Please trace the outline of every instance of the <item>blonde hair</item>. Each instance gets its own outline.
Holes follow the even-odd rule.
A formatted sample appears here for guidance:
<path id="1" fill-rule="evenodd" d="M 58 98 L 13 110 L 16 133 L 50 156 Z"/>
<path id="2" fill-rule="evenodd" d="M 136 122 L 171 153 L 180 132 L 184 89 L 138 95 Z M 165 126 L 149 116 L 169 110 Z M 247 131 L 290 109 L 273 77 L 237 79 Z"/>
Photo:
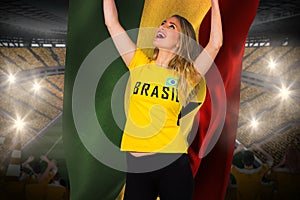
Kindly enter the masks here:
<path id="1" fill-rule="evenodd" d="M 178 19 L 180 23 L 181 30 L 180 39 L 180 44 L 175 56 L 171 59 L 168 65 L 169 68 L 175 70 L 179 75 L 178 85 L 178 89 L 179 95 L 181 102 L 184 106 L 188 104 L 191 99 L 196 95 L 195 90 L 198 88 L 196 87 L 192 90 L 189 89 L 197 84 L 195 81 L 197 77 L 201 76 L 194 66 L 192 62 L 196 59 L 200 52 L 200 46 L 197 44 L 195 31 L 193 27 L 189 21 L 183 17 L 179 15 L 175 15 L 171 16 Z M 152 60 L 156 60 L 159 51 L 158 48 L 155 48 Z"/>

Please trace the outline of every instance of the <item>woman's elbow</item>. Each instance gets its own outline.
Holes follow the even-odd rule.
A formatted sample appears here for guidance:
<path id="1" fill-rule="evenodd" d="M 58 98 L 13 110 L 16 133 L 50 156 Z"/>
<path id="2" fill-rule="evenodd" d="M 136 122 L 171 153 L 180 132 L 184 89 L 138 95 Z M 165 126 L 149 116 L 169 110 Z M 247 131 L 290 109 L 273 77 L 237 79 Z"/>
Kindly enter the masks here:
<path id="1" fill-rule="evenodd" d="M 209 45 L 212 52 L 218 53 L 221 48 L 223 44 L 223 40 L 222 39 L 217 41 L 215 40 L 216 41 L 212 41 L 208 44 L 211 44 Z"/>
<path id="2" fill-rule="evenodd" d="M 104 22 L 105 26 L 108 28 L 112 26 L 113 22 L 109 19 L 105 19 Z"/>
<path id="3" fill-rule="evenodd" d="M 104 21 L 105 25 L 106 26 L 108 30 L 111 34 L 114 33 L 116 28 L 119 24 L 117 22 L 119 21 L 114 22 L 109 19 Z"/>
<path id="4" fill-rule="evenodd" d="M 220 50 L 221 46 L 222 48 L 223 42 L 223 37 L 221 37 L 219 38 L 213 42 L 213 48 L 217 49 L 215 50 Z"/>

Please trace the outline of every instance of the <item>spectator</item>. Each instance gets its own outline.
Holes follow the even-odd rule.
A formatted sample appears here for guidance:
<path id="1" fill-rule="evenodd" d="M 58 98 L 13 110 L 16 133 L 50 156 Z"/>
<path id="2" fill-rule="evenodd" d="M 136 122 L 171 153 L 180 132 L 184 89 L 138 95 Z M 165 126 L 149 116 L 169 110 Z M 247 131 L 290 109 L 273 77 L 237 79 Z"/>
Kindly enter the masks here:
<path id="1" fill-rule="evenodd" d="M 299 150 L 290 146 L 290 147 L 287 148 L 285 155 L 280 163 L 273 168 L 270 175 L 267 177 L 271 179 L 275 182 L 275 188 L 274 193 L 275 199 L 295 199 L 295 197 L 300 197 L 299 182 L 300 184 L 300 154 Z"/>
<path id="2" fill-rule="evenodd" d="M 251 150 L 244 150 L 244 146 L 240 145 L 236 148 L 234 154 L 238 153 L 238 152 L 242 151 L 242 157 L 243 169 L 233 165 L 231 171 L 236 181 L 237 187 L 237 200 L 254 200 L 259 199 L 262 191 L 262 179 L 265 174 L 271 167 L 273 163 L 273 158 L 257 144 L 253 144 Z M 254 165 L 255 158 L 252 149 L 260 152 L 264 155 L 267 160 L 265 164 L 261 164 L 260 166 L 256 167 Z"/>
<path id="3" fill-rule="evenodd" d="M 43 183 L 48 184 L 53 177 L 54 177 L 57 172 L 58 169 L 56 165 L 56 161 L 55 160 L 51 160 L 51 161 L 44 155 L 40 156 L 40 161 L 35 163 L 33 167 L 29 164 L 34 160 L 34 156 L 29 156 L 27 160 L 21 165 L 22 170 L 21 171 L 20 181 L 24 181 L 26 184 L 37 183 Z M 41 163 L 42 161 L 46 162 L 47 166 L 45 170 L 41 170 L 43 168 Z"/>

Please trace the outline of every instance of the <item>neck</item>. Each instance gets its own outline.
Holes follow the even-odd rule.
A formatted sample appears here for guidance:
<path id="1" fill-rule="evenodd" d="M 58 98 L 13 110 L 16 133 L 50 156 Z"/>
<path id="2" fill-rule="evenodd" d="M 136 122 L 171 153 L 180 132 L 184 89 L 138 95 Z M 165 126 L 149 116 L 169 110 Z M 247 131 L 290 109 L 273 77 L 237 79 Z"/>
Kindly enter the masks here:
<path id="1" fill-rule="evenodd" d="M 156 60 L 155 61 L 156 64 L 162 67 L 167 68 L 168 68 L 168 65 L 170 61 L 174 56 L 175 55 L 174 53 L 169 51 L 159 50 L 159 52 Z"/>

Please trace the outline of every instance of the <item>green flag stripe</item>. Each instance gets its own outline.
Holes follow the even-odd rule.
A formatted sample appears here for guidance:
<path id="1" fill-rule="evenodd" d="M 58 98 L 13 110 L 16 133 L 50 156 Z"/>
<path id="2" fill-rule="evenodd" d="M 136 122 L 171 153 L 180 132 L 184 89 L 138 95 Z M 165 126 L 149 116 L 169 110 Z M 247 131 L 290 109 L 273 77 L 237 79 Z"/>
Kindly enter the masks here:
<path id="1" fill-rule="evenodd" d="M 84 147 L 77 134 L 72 113 L 72 92 L 75 79 L 80 66 L 83 61 L 93 48 L 110 36 L 109 35 L 104 24 L 102 6 L 102 1 L 92 0 L 89 1 L 69 0 L 69 11 L 66 60 L 65 81 L 63 118 L 63 139 L 65 150 L 67 167 L 70 180 L 71 194 L 71 199 L 92 199 L 111 200 L 116 198 L 123 186 L 125 178 L 125 174 L 110 168 L 104 165 L 94 158 Z M 101 79 L 99 83 L 96 95 L 96 104 L 97 116 L 101 125 L 109 134 L 106 136 L 115 143 L 120 142 L 121 130 L 114 127 L 117 127 L 113 122 L 110 106 L 110 98 L 112 91 L 112 87 L 119 78 L 126 70 L 122 61 L 118 59 L 109 67 L 107 71 Z M 128 0 L 126 1 L 116 0 L 119 13 L 120 21 L 126 29 L 138 28 L 144 4 L 144 0 Z M 99 55 L 100 60 L 102 55 Z"/>

